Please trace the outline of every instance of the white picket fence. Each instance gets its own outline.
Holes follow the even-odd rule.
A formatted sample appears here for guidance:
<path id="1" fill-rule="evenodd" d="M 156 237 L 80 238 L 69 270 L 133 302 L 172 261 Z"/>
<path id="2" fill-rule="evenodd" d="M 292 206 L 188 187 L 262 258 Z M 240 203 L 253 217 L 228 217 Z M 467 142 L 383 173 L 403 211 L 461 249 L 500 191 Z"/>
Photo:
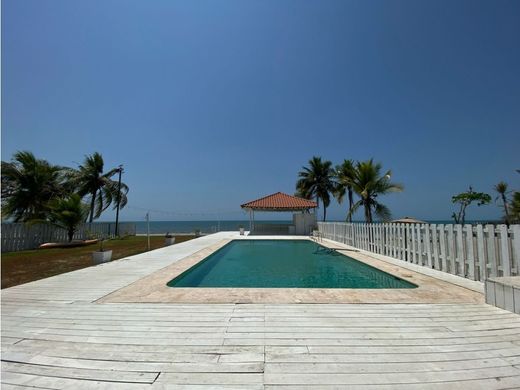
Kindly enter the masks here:
<path id="1" fill-rule="evenodd" d="M 11 252 L 37 248 L 41 244 L 47 242 L 57 242 L 68 241 L 66 230 L 58 228 L 49 224 L 43 224 L 31 225 L 23 223 L 1 223 L 1 252 Z M 101 222 L 86 223 L 79 226 L 73 238 L 76 239 L 101 238 L 99 237 L 110 238 L 115 236 L 115 223 Z M 119 233 L 121 236 L 130 235 L 135 235 L 136 227 L 134 223 L 119 223 Z"/>
<path id="2" fill-rule="evenodd" d="M 489 277 L 500 276 L 517 276 L 520 272 L 520 225 L 513 225 L 508 228 L 506 225 L 463 225 L 393 224 L 377 223 L 371 224 L 351 223 L 318 222 L 318 228 L 324 238 L 347 244 L 356 248 L 388 256 L 423 266 L 446 272 L 474 280 L 483 281 Z"/>

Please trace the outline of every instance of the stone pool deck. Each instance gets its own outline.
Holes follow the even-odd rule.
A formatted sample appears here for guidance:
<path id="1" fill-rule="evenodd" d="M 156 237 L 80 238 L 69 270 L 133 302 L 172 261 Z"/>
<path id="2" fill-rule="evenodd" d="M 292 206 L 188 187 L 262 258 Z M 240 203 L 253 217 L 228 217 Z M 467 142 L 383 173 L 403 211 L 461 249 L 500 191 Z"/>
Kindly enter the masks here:
<path id="1" fill-rule="evenodd" d="M 2 290 L 2 389 L 44 388 L 49 389 L 428 389 L 520 389 L 520 316 L 483 303 L 481 297 L 463 280 L 452 280 L 467 291 L 468 301 L 463 295 L 456 297 L 456 302 L 430 303 L 323 304 L 293 303 L 107 303 L 107 297 L 152 274 L 229 239 L 240 238 L 234 233 L 219 233 L 125 259 Z M 401 262 L 373 257 L 365 261 L 386 261 L 395 272 L 409 273 L 419 271 L 409 268 L 397 269 Z"/>

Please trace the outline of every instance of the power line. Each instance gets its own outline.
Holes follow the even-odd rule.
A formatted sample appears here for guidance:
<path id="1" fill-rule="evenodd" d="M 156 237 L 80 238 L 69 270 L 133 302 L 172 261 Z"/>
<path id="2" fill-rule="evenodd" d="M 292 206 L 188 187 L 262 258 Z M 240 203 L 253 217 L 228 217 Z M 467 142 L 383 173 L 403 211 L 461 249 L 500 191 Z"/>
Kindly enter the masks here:
<path id="1" fill-rule="evenodd" d="M 227 215 L 237 215 L 246 213 L 242 210 L 225 210 L 194 212 L 196 211 L 178 211 L 166 210 L 154 209 L 136 206 L 128 206 L 128 204 L 125 208 L 139 211 L 148 212 L 156 214 L 172 216 L 188 216 L 192 217 L 197 216 L 208 216 L 219 217 Z"/>

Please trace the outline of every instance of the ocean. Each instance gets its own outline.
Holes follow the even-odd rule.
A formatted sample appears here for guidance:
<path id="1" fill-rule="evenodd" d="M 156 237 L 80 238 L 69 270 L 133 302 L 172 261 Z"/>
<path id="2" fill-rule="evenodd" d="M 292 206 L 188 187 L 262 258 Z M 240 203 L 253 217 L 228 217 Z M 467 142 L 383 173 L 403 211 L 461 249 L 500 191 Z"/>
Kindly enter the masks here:
<path id="1" fill-rule="evenodd" d="M 214 220 L 212 221 L 150 221 L 150 233 L 153 234 L 180 233 L 192 233 L 198 230 L 202 233 L 213 233 L 219 231 L 238 231 L 241 224 L 246 230 L 249 228 L 249 220 L 242 220 L 220 221 Z M 147 223 L 144 221 L 127 221 L 136 224 L 136 234 L 147 234 Z M 283 224 L 289 224 L 293 221 L 287 220 L 256 220 L 256 223 Z M 431 220 L 427 223 L 438 224 L 454 224 L 453 220 Z M 477 223 L 489 223 L 486 221 L 467 221 L 466 223 L 474 224 Z M 345 222 L 343 221 L 327 221 L 330 222 Z M 363 221 L 354 221 L 358 223 Z"/>
<path id="2" fill-rule="evenodd" d="M 198 230 L 202 233 L 213 233 L 219 231 L 238 231 L 241 224 L 247 231 L 249 227 L 249 220 L 218 221 L 214 220 L 212 221 L 150 221 L 150 233 L 153 234 L 178 233 L 192 233 Z M 136 224 L 136 234 L 143 234 L 147 233 L 147 222 L 143 221 L 139 221 L 137 222 L 130 222 Z M 276 220 L 264 221 L 257 220 L 256 223 L 285 224 L 289 224 L 291 221 Z"/>

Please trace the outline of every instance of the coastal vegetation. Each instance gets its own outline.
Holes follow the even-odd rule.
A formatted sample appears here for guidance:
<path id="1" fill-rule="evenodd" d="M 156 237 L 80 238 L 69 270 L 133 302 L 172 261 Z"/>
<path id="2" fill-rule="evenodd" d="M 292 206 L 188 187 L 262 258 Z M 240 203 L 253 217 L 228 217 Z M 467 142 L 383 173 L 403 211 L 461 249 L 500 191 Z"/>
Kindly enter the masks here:
<path id="1" fill-rule="evenodd" d="M 478 192 L 474 191 L 472 187 L 470 186 L 468 191 L 456 195 L 452 197 L 452 203 L 459 205 L 459 209 L 458 213 L 453 212 L 452 217 L 457 224 L 464 224 L 465 222 L 466 208 L 473 203 L 476 203 L 479 207 L 483 205 L 489 204 L 491 201 L 491 197 L 488 193 Z"/>
<path id="2" fill-rule="evenodd" d="M 67 231 L 68 240 L 71 242 L 76 231 L 77 226 L 81 223 L 85 221 L 87 213 L 88 212 L 85 204 L 81 200 L 80 196 L 74 193 L 64 198 L 55 198 L 50 201 L 50 210 L 48 214 L 48 222 Z"/>
<path id="3" fill-rule="evenodd" d="M 370 223 L 374 221 L 374 215 L 383 221 L 388 221 L 391 217 L 391 212 L 386 206 L 377 200 L 378 196 L 394 192 L 399 192 L 403 190 L 403 185 L 391 182 L 391 171 L 389 170 L 383 173 L 381 163 L 374 163 L 373 159 L 362 161 L 344 160 L 342 164 L 338 165 L 333 170 L 331 161 L 322 161 L 321 157 L 314 156 L 309 162 L 309 166 L 302 168 L 298 175 L 299 179 L 296 184 L 296 193 L 300 196 L 309 199 L 315 198 L 319 204 L 320 199 L 324 206 L 323 220 L 326 221 L 326 207 L 330 205 L 331 194 L 341 203 L 347 194 L 349 203 L 346 220 L 351 222 L 353 214 L 362 206 L 364 210 L 365 222 Z M 354 193 L 360 199 L 354 202 Z"/>
<path id="4" fill-rule="evenodd" d="M 104 164 L 102 156 L 97 152 L 85 157 L 85 162 L 76 169 L 52 164 L 45 160 L 36 158 L 33 153 L 26 151 L 21 151 L 14 154 L 11 162 L 1 162 L 2 174 L 1 172 L 2 218 L 16 222 L 39 223 L 49 223 L 66 229 L 70 242 L 78 225 L 86 221 L 88 214 L 90 223 L 97 218 L 111 205 L 123 208 L 127 202 L 127 194 L 129 189 L 127 185 L 111 179 L 121 168 L 112 169 L 104 173 Z"/>
<path id="5" fill-rule="evenodd" d="M 326 208 L 330 205 L 331 196 L 336 190 L 335 173 L 330 160 L 322 161 L 321 157 L 314 156 L 313 158 L 309 160 L 309 166 L 303 168 L 298 174 L 299 179 L 296 185 L 297 193 L 301 196 L 307 199 L 315 198 L 319 208 L 320 199 L 324 207 L 323 216 L 323 221 L 326 221 Z"/>
<path id="6" fill-rule="evenodd" d="M 382 174 L 382 164 L 376 163 L 371 159 L 366 161 L 356 163 L 351 182 L 352 189 L 360 198 L 352 207 L 349 211 L 348 215 L 349 217 L 361 207 L 364 208 L 365 221 L 372 224 L 374 215 L 383 221 L 387 221 L 391 219 L 391 213 L 388 207 L 378 201 L 378 197 L 392 192 L 399 192 L 403 191 L 403 185 L 391 182 L 391 171 L 389 170 Z"/>
<path id="7" fill-rule="evenodd" d="M 361 208 L 363 209 L 364 221 L 368 223 L 374 222 L 375 218 L 383 222 L 391 220 L 391 212 L 389 208 L 380 202 L 379 197 L 386 194 L 403 191 L 403 185 L 391 181 L 392 172 L 388 170 L 383 172 L 382 163 L 375 163 L 373 159 L 362 161 L 355 161 L 351 159 L 345 159 L 333 168 L 332 162 L 317 156 L 313 156 L 298 174 L 298 179 L 296 183 L 296 195 L 308 199 L 315 199 L 319 206 L 323 204 L 323 221 L 326 221 L 327 209 L 333 196 L 341 206 L 347 198 L 348 206 L 345 218 L 346 222 L 352 222 L 353 215 Z M 500 181 L 492 188 L 497 195 L 495 200 L 504 213 L 502 220 L 508 225 L 512 223 L 520 223 L 520 191 L 510 191 L 507 182 Z M 452 196 L 452 202 L 458 206 L 458 211 L 452 213 L 452 217 L 457 224 L 465 224 L 467 209 L 471 205 L 483 206 L 491 203 L 492 197 L 488 193 L 474 191 L 470 185 L 468 191 Z"/>
<path id="8" fill-rule="evenodd" d="M 503 221 L 508 225 L 512 223 L 520 223 L 520 191 L 510 191 L 508 183 L 501 181 L 494 186 L 494 190 L 498 195 L 495 200 L 499 202 L 499 204 L 502 209 L 504 213 L 503 217 Z M 520 174 L 520 169 L 515 171 Z"/>
<path id="9" fill-rule="evenodd" d="M 504 212 L 504 219 L 505 223 L 509 225 L 510 222 L 509 211 L 507 196 L 508 190 L 508 184 L 502 181 L 501 181 L 495 185 L 494 188 L 495 191 L 498 195 L 495 201 L 500 201 Z"/>
<path id="10" fill-rule="evenodd" d="M 65 184 L 66 180 L 65 169 L 51 164 L 45 160 L 37 159 L 31 152 L 24 151 L 15 153 L 11 162 L 1 162 L 1 174 L 2 218 L 9 218 L 16 222 L 27 222 L 33 220 L 44 220 L 48 213 L 51 200 L 66 195 L 67 190 Z"/>
<path id="11" fill-rule="evenodd" d="M 1 266 L 1 287 L 5 288 L 88 267 L 92 265 L 92 246 L 82 246 L 78 247 L 57 248 L 41 250 L 29 250 L 14 252 L 2 253 Z M 104 245 L 104 250 L 113 250 L 112 259 L 115 260 L 124 258 L 151 250 L 164 247 L 164 236 L 150 236 L 150 248 L 147 250 L 147 236 L 128 236 L 123 238 L 106 241 Z M 195 238 L 195 235 L 175 235 L 175 244 Z"/>
<path id="12" fill-rule="evenodd" d="M 335 174 L 337 181 L 337 185 L 335 195 L 337 199 L 339 204 L 341 204 L 345 195 L 348 195 L 348 199 L 349 205 L 346 220 L 348 222 L 352 222 L 352 210 L 354 205 L 353 194 L 353 182 L 355 175 L 355 163 L 353 160 L 349 160 L 345 159 L 342 164 L 336 166 Z"/>
<path id="13" fill-rule="evenodd" d="M 117 174 L 120 168 L 113 168 L 104 174 L 104 162 L 102 156 L 96 152 L 91 155 L 85 157 L 83 164 L 79 165 L 78 170 L 72 170 L 70 174 L 70 179 L 78 194 L 82 197 L 88 197 L 90 201 L 89 223 L 100 216 L 113 202 L 116 202 L 119 195 L 119 188 L 118 181 L 112 179 L 113 176 Z M 121 183 L 120 200 L 120 208 L 124 207 L 127 202 L 127 194 L 129 189 L 126 184 Z"/>
<path id="14" fill-rule="evenodd" d="M 495 201 L 502 210 L 503 212 L 502 221 L 507 225 L 520 223 L 520 191 L 510 191 L 508 183 L 501 181 L 492 187 L 496 194 Z M 477 192 L 470 186 L 468 191 L 452 196 L 452 202 L 459 205 L 459 211 L 452 214 L 452 217 L 457 224 L 465 224 L 466 210 L 473 202 L 479 206 L 487 205 L 491 203 L 492 199 L 491 195 L 483 192 Z M 520 173 L 520 169 L 515 171 Z"/>

